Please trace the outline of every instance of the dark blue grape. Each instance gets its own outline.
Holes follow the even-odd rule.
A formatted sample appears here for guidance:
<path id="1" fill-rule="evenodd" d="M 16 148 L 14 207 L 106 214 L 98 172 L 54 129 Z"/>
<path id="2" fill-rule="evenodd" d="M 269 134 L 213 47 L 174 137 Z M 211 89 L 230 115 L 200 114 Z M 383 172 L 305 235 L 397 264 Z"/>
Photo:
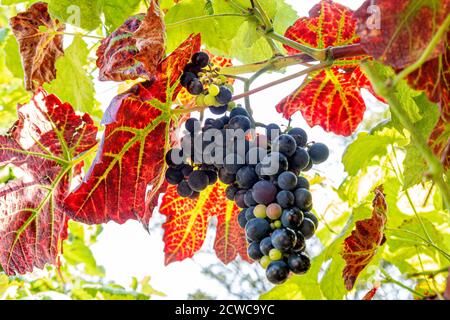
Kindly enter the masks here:
<path id="1" fill-rule="evenodd" d="M 296 242 L 293 248 L 293 251 L 296 252 L 300 252 L 306 249 L 306 243 L 305 238 L 301 232 L 299 231 L 297 231 L 296 234 Z"/>
<path id="2" fill-rule="evenodd" d="M 207 53 L 203 52 L 196 52 L 192 57 L 192 63 L 201 68 L 205 68 L 208 65 L 209 61 L 209 57 Z"/>
<path id="3" fill-rule="evenodd" d="M 247 117 L 249 117 L 249 116 L 248 112 L 243 108 L 241 107 L 237 107 L 233 109 L 232 109 L 230 113 L 230 118 L 233 118 L 239 115 Z"/>
<path id="4" fill-rule="evenodd" d="M 241 228 L 244 229 L 247 222 L 247 220 L 245 216 L 246 212 L 247 209 L 243 209 L 238 215 L 238 223 Z"/>
<path id="5" fill-rule="evenodd" d="M 310 158 L 308 152 L 302 148 L 297 148 L 293 155 L 292 156 L 288 158 L 289 164 L 289 169 L 298 170 L 303 170 L 307 167 L 310 162 Z"/>
<path id="6" fill-rule="evenodd" d="M 296 140 L 297 146 L 302 147 L 302 148 L 306 146 L 308 139 L 308 137 L 306 131 L 300 128 L 294 128 L 290 130 L 289 130 L 288 134 L 290 135 Z"/>
<path id="7" fill-rule="evenodd" d="M 252 192 L 251 190 L 247 190 L 244 197 L 244 203 L 249 207 L 257 205 L 257 203 L 253 198 Z"/>
<path id="8" fill-rule="evenodd" d="M 296 238 L 295 233 L 291 230 L 285 228 L 281 228 L 274 231 L 272 235 L 271 234 L 272 245 L 277 249 L 284 253 L 288 252 L 290 250 L 294 247 Z"/>
<path id="9" fill-rule="evenodd" d="M 266 276 L 269 281 L 274 284 L 278 285 L 284 283 L 287 279 L 289 275 L 289 267 L 285 262 L 281 261 L 272 261 L 267 268 L 266 272 Z"/>
<path id="10" fill-rule="evenodd" d="M 245 195 L 247 191 L 248 190 L 240 190 L 236 193 L 235 197 L 235 201 L 237 206 L 241 208 L 246 208 L 248 207 L 245 202 Z"/>
<path id="11" fill-rule="evenodd" d="M 296 189 L 294 193 L 296 206 L 301 210 L 309 210 L 312 205 L 312 196 L 310 192 L 306 189 L 301 188 L 297 189 Z"/>
<path id="12" fill-rule="evenodd" d="M 278 177 L 278 187 L 282 188 L 281 189 L 289 191 L 295 189 L 297 184 L 297 177 L 294 173 L 288 171 L 281 173 Z"/>
<path id="13" fill-rule="evenodd" d="M 235 174 L 231 174 L 226 171 L 225 168 L 221 168 L 220 170 L 219 168 L 219 180 L 225 184 L 233 184 L 236 180 L 236 176 Z"/>
<path id="14" fill-rule="evenodd" d="M 245 163 L 244 159 L 240 156 L 238 154 L 234 153 L 235 154 L 229 154 L 225 157 L 224 162 L 224 167 L 227 173 L 232 174 L 236 174 L 240 168 L 242 168 L 245 164 Z"/>
<path id="15" fill-rule="evenodd" d="M 269 255 L 270 250 L 274 248 L 271 241 L 271 237 L 267 237 L 262 240 L 261 239 L 260 245 L 260 249 L 263 254 L 267 256 Z"/>
<path id="16" fill-rule="evenodd" d="M 315 215 L 310 212 L 304 212 L 304 217 L 310 219 L 312 222 L 313 220 L 314 226 L 315 224 L 315 228 L 316 230 L 319 224 L 319 221 Z"/>
<path id="17" fill-rule="evenodd" d="M 293 273 L 298 274 L 304 274 L 310 269 L 311 265 L 310 258 L 304 253 L 297 253 L 299 254 L 294 254 L 289 256 L 288 261 L 289 268 Z"/>
<path id="18" fill-rule="evenodd" d="M 313 237 L 314 233 L 315 233 L 316 227 L 313 221 L 308 218 L 305 218 L 302 223 L 299 229 L 299 230 L 303 235 L 306 238 L 304 239 L 309 239 Z"/>
<path id="19" fill-rule="evenodd" d="M 182 197 L 189 197 L 193 194 L 193 190 L 190 187 L 188 183 L 188 182 L 183 180 L 183 181 L 180 182 L 177 187 L 177 193 Z"/>
<path id="20" fill-rule="evenodd" d="M 168 183 L 173 185 L 177 185 L 178 184 L 182 181 L 184 177 L 181 171 L 175 168 L 169 167 L 166 172 L 165 174 L 165 178 Z"/>
<path id="21" fill-rule="evenodd" d="M 188 177 L 191 172 L 193 171 L 193 167 L 187 164 L 183 164 L 182 166 L 181 164 L 181 169 L 180 169 L 184 177 Z"/>
<path id="22" fill-rule="evenodd" d="M 283 154 L 288 157 L 292 156 L 295 152 L 297 148 L 297 145 L 295 140 L 292 136 L 285 134 L 283 134 L 279 136 L 272 142 L 272 150 L 275 151 L 279 152 Z"/>
<path id="23" fill-rule="evenodd" d="M 180 79 L 180 81 L 181 85 L 186 88 L 191 81 L 197 77 L 194 73 L 188 72 L 184 72 Z"/>
<path id="24" fill-rule="evenodd" d="M 193 95 L 200 95 L 204 90 L 202 83 L 201 84 L 200 80 L 196 79 L 191 80 L 188 85 L 187 88 L 188 92 Z"/>
<path id="25" fill-rule="evenodd" d="M 200 72 L 202 68 L 199 66 L 193 63 L 188 63 L 184 68 L 184 73 L 192 73 L 196 75 Z"/>
<path id="26" fill-rule="evenodd" d="M 254 206 L 247 208 L 246 211 L 245 216 L 247 220 L 248 221 L 249 221 L 256 218 L 254 214 Z"/>
<path id="27" fill-rule="evenodd" d="M 192 134 L 199 132 L 201 127 L 200 121 L 194 118 L 191 118 L 186 121 L 185 126 L 187 131 Z"/>
<path id="28" fill-rule="evenodd" d="M 280 135 L 281 128 L 276 124 L 272 123 L 266 126 L 266 130 L 267 140 L 270 142 Z"/>
<path id="29" fill-rule="evenodd" d="M 249 221 L 248 221 L 245 227 L 246 234 L 247 238 L 253 241 L 259 241 L 266 237 L 270 234 L 271 230 L 270 224 L 264 219 L 256 218 Z"/>
<path id="30" fill-rule="evenodd" d="M 253 198 L 257 203 L 267 205 L 271 203 L 275 200 L 277 194 L 277 190 L 276 186 L 272 183 L 268 181 L 263 180 L 256 183 L 253 187 L 252 192 Z"/>
<path id="31" fill-rule="evenodd" d="M 220 86 L 220 91 L 218 95 L 216 97 L 217 102 L 224 105 L 229 103 L 232 99 L 232 92 L 228 88 L 224 86 Z"/>
<path id="32" fill-rule="evenodd" d="M 251 128 L 251 122 L 249 118 L 245 116 L 240 115 L 230 118 L 229 124 L 228 122 L 229 129 L 239 130 L 240 129 L 244 131 L 245 132 Z"/>
<path id="33" fill-rule="evenodd" d="M 251 166 L 244 166 L 237 171 L 236 178 L 237 183 L 239 187 L 244 189 L 248 189 L 252 188 L 255 183 L 259 180 L 258 176 L 255 171 L 255 169 Z"/>
<path id="34" fill-rule="evenodd" d="M 296 189 L 301 188 L 303 188 L 309 190 L 310 188 L 310 184 L 308 180 L 304 177 L 300 176 L 297 177 L 298 181 L 297 184 Z"/>
<path id="35" fill-rule="evenodd" d="M 189 175 L 188 180 L 189 185 L 191 189 L 195 191 L 200 192 L 204 190 L 208 187 L 209 183 L 209 179 L 207 173 L 206 175 L 205 171 L 200 170 L 196 170 L 198 171 L 194 171 Z"/>
<path id="36" fill-rule="evenodd" d="M 260 249 L 260 243 L 256 241 L 253 241 L 249 246 L 247 250 L 248 255 L 252 260 L 257 261 L 261 259 L 264 256 Z"/>
<path id="37" fill-rule="evenodd" d="M 209 184 L 212 185 L 216 183 L 218 179 L 218 176 L 216 172 L 212 170 L 207 170 L 203 171 L 207 174 L 209 180 Z"/>
<path id="38" fill-rule="evenodd" d="M 225 191 L 226 192 L 226 196 L 228 200 L 234 201 L 236 193 L 240 190 L 237 187 L 233 186 L 228 186 Z"/>
<path id="39" fill-rule="evenodd" d="M 220 115 L 224 114 L 227 110 L 228 109 L 228 105 L 224 105 L 220 106 L 217 107 L 215 106 L 210 106 L 209 109 L 211 112 L 212 113 L 216 115 Z"/>
<path id="40" fill-rule="evenodd" d="M 327 146 L 325 144 L 321 143 L 315 143 L 309 147 L 308 152 L 310 156 L 311 160 L 313 164 L 319 164 L 324 162 L 328 159 L 329 155 L 329 150 Z"/>
<path id="41" fill-rule="evenodd" d="M 261 168 L 261 175 L 266 176 L 275 176 L 287 170 L 288 168 L 288 161 L 286 157 L 282 154 L 277 152 L 272 152 L 264 158 L 261 162 L 262 167 Z"/>
<path id="42" fill-rule="evenodd" d="M 284 227 L 292 229 L 297 229 L 300 225 L 303 219 L 303 213 L 299 210 L 297 208 L 295 208 L 290 209 L 285 209 L 281 217 L 281 222 Z"/>
<path id="43" fill-rule="evenodd" d="M 293 206 L 295 202 L 295 197 L 293 193 L 289 191 L 283 190 L 282 189 L 277 195 L 276 199 L 278 204 L 284 209 L 289 208 Z"/>

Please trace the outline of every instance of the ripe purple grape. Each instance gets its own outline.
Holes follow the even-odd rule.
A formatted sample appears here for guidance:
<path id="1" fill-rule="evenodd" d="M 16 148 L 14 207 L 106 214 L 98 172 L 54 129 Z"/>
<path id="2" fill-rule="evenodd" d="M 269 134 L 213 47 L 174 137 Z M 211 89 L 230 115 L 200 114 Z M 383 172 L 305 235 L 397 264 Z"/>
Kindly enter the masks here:
<path id="1" fill-rule="evenodd" d="M 247 238 L 253 241 L 259 241 L 266 237 L 270 234 L 271 230 L 270 225 L 265 219 L 256 218 L 247 222 L 246 227 L 245 225 L 245 230 Z"/>
<path id="2" fill-rule="evenodd" d="M 284 283 L 287 279 L 289 275 L 289 267 L 285 262 L 281 261 L 272 261 L 267 268 L 266 272 L 266 276 L 269 281 L 274 284 L 278 285 Z"/>
<path id="3" fill-rule="evenodd" d="M 277 193 L 277 189 L 273 183 L 266 181 L 263 180 L 258 182 L 253 186 L 252 196 L 253 195 L 254 200 L 258 203 L 267 205 L 271 203 L 275 200 Z"/>

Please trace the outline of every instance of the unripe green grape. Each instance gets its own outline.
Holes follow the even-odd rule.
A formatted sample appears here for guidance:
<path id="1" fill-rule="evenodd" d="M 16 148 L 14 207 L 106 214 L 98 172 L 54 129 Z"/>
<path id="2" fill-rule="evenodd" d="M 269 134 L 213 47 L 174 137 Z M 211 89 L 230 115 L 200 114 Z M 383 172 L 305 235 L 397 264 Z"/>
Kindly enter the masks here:
<path id="1" fill-rule="evenodd" d="M 203 94 L 196 96 L 196 105 L 200 107 L 202 107 L 206 106 L 205 101 L 205 95 Z"/>
<path id="2" fill-rule="evenodd" d="M 204 104 L 208 106 L 215 106 L 217 103 L 216 98 L 213 96 L 209 94 L 205 96 L 204 100 Z"/>
<path id="3" fill-rule="evenodd" d="M 265 217 L 266 219 L 266 206 L 262 204 L 258 204 L 254 209 L 253 214 L 254 212 L 255 217 L 264 219 Z"/>
<path id="4" fill-rule="evenodd" d="M 269 256 L 263 256 L 260 260 L 260 265 L 265 269 L 267 268 L 271 261 L 271 260 Z"/>
<path id="5" fill-rule="evenodd" d="M 226 76 L 222 75 L 218 76 L 218 79 L 222 84 L 227 83 L 228 80 Z"/>
<path id="6" fill-rule="evenodd" d="M 283 255 L 281 251 L 277 249 L 271 249 L 269 253 L 269 258 L 270 256 L 271 261 L 275 261 L 280 260 L 283 258 Z"/>
<path id="7" fill-rule="evenodd" d="M 273 220 L 277 220 L 281 217 L 282 213 L 282 209 L 280 205 L 276 203 L 271 203 L 267 208 L 266 213 L 269 218 Z"/>
<path id="8" fill-rule="evenodd" d="M 282 226 L 282 224 L 280 220 L 278 220 L 273 223 L 275 227 L 275 229 L 280 229 Z"/>
<path id="9" fill-rule="evenodd" d="M 210 85 L 208 90 L 210 95 L 215 97 L 216 96 L 219 94 L 220 90 L 220 89 L 217 85 L 213 84 L 211 85 Z"/>

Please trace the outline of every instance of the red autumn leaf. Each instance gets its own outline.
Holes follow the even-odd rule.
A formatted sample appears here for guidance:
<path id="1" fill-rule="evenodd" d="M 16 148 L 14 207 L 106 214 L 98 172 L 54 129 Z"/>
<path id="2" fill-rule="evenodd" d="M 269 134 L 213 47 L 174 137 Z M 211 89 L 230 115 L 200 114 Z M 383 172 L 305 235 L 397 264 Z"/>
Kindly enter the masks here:
<path id="1" fill-rule="evenodd" d="M 370 82 L 360 69 L 360 62 L 363 57 L 356 57 L 351 59 L 338 59 L 331 67 L 324 70 L 313 72 L 306 78 L 300 87 L 276 106 L 277 111 L 281 113 L 288 119 L 297 111 L 301 111 L 303 116 L 310 126 L 319 125 L 327 131 L 346 136 L 350 135 L 355 131 L 362 120 L 366 108 L 361 93 L 362 87 L 372 91 Z M 353 12 L 347 8 L 330 0 L 323 0 L 311 9 L 310 17 L 298 19 L 286 32 L 285 36 L 306 46 L 323 49 L 332 46 L 352 45 L 359 42 L 359 38 L 356 34 L 356 24 L 352 17 Z M 288 54 L 295 54 L 300 51 L 287 47 Z"/>
<path id="2" fill-rule="evenodd" d="M 31 7 L 27 10 L 10 19 L 12 30 L 19 44 L 24 72 L 26 89 L 32 91 L 46 82 L 49 83 L 56 78 L 56 72 L 55 63 L 56 59 L 64 54 L 63 47 L 63 36 L 61 33 L 65 29 L 64 25 L 59 24 L 58 20 L 52 20 L 48 12 L 48 5 L 42 2 L 38 2 L 30 6 Z"/>
<path id="3" fill-rule="evenodd" d="M 236 259 L 238 255 L 244 260 L 251 263 L 253 261 L 248 257 L 247 250 L 247 243 L 244 229 L 239 226 L 237 219 L 240 209 L 232 201 L 227 201 L 227 208 L 218 214 L 218 221 L 214 246 L 214 248 L 216 255 L 224 264 L 228 264 Z"/>
<path id="4" fill-rule="evenodd" d="M 64 199 L 68 193 L 72 179 L 80 173 L 78 165 L 74 167 L 71 161 L 82 153 L 92 148 L 96 143 L 97 130 L 88 114 L 78 116 L 69 104 L 63 103 L 54 95 L 47 95 L 43 90 L 39 90 L 30 103 L 18 107 L 19 119 L 6 136 L 0 136 L 0 166 L 9 164 L 18 167 L 23 173 L 23 177 L 12 181 L 0 190 L 0 263 L 6 273 L 12 275 L 17 273 L 22 274 L 33 271 L 33 267 L 43 268 L 46 263 L 56 264 L 63 240 L 67 235 L 67 218 L 64 208 Z"/>
<path id="5" fill-rule="evenodd" d="M 177 194 L 176 187 L 170 186 L 167 190 L 163 198 L 160 209 L 161 214 L 166 215 L 167 219 L 163 226 L 165 231 L 164 238 L 166 259 L 165 260 L 166 264 L 190 258 L 201 248 L 204 242 L 210 221 L 213 216 L 218 216 L 218 223 L 216 239 L 214 247 L 217 255 L 225 264 L 235 259 L 237 255 L 245 253 L 243 257 L 247 257 L 245 249 L 246 247 L 245 238 L 237 223 L 237 215 L 240 209 L 232 202 L 227 200 L 225 196 L 225 187 L 219 183 L 217 183 L 201 193 L 199 198 L 195 200 L 187 198 L 182 198 Z"/>
<path id="6" fill-rule="evenodd" d="M 147 226 L 160 192 L 164 192 L 164 176 L 165 164 L 163 160 L 165 152 L 170 145 L 170 135 L 177 118 L 172 111 L 172 103 L 180 89 L 179 80 L 183 69 L 194 53 L 200 49 L 200 36 L 191 36 L 167 58 L 162 63 L 159 67 L 159 71 L 155 80 L 139 84 L 127 92 L 115 98 L 105 113 L 103 121 L 106 127 L 99 151 L 89 173 L 82 184 L 65 200 L 70 216 L 75 220 L 90 224 L 104 223 L 112 220 L 118 223 L 123 223 L 130 219 L 135 219 Z"/>
<path id="7" fill-rule="evenodd" d="M 358 23 L 357 32 L 361 38 L 361 43 L 368 54 L 384 63 L 392 66 L 397 69 L 405 68 L 418 60 L 443 22 L 450 11 L 450 0 L 431 0 L 427 1 L 405 0 L 398 1 L 384 0 L 366 0 L 364 4 L 356 11 L 354 16 Z M 440 45 L 430 58 L 435 57 L 441 53 L 444 45 Z M 369 10 L 376 7 L 377 11 Z"/>
<path id="8" fill-rule="evenodd" d="M 441 117 L 430 135 L 428 143 L 432 149 L 435 155 L 437 155 L 440 159 L 445 168 L 450 168 L 450 122 L 446 121 Z"/>
<path id="9" fill-rule="evenodd" d="M 373 203 L 373 207 L 372 218 L 356 222 L 356 226 L 349 237 L 344 240 L 342 256 L 346 263 L 343 272 L 344 282 L 347 290 L 352 290 L 358 276 L 361 272 L 370 262 L 375 255 L 378 248 L 385 242 L 384 230 L 386 222 L 387 205 L 383 191 L 383 187 L 381 186 L 374 190 L 375 196 Z"/>
<path id="10" fill-rule="evenodd" d="M 164 55 L 165 51 L 165 37 L 164 39 L 165 27 L 158 7 L 153 0 L 152 3 L 146 15 L 141 14 L 131 17 L 120 27 L 109 36 L 103 40 L 97 51 L 97 65 L 99 68 L 99 79 L 103 81 L 112 80 L 116 81 L 133 80 L 143 77 L 148 80 L 152 79 L 160 62 Z"/>
<path id="11" fill-rule="evenodd" d="M 423 90 L 431 101 L 439 103 L 442 109 L 442 117 L 448 122 L 450 122 L 450 32 L 448 32 L 445 44 L 445 51 L 437 57 L 426 62 L 417 70 L 408 76 L 408 82 L 415 90 Z"/>
<path id="12" fill-rule="evenodd" d="M 379 285 L 376 285 L 376 286 L 366 293 L 362 299 L 360 300 L 372 300 L 379 288 Z"/>

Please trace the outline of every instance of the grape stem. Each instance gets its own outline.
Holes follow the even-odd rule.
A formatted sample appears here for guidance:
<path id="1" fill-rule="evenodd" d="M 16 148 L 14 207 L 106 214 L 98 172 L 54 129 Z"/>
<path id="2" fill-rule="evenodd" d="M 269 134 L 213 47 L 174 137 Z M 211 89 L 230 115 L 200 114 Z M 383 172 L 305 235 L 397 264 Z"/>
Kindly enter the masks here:
<path id="1" fill-rule="evenodd" d="M 314 65 L 308 68 L 296 73 L 266 84 L 257 88 L 248 91 L 233 97 L 232 101 L 240 100 L 241 99 L 262 91 L 272 87 L 308 74 L 312 72 L 320 70 L 330 66 L 330 62 L 323 62 L 316 65 Z"/>
<path id="2" fill-rule="evenodd" d="M 420 272 L 413 273 L 407 274 L 407 275 L 408 278 L 412 278 L 424 276 L 428 276 L 428 277 L 432 278 L 442 273 L 448 272 L 450 268 L 450 266 L 447 266 L 437 270 L 432 270 Z"/>
<path id="3" fill-rule="evenodd" d="M 256 72 L 266 67 L 270 67 L 267 71 L 278 71 L 290 66 L 299 65 L 310 67 L 312 62 L 320 61 L 304 53 L 300 53 L 288 56 L 281 56 L 277 55 L 270 59 L 263 61 L 250 64 L 222 68 L 220 73 L 226 75 L 234 76 L 244 74 L 248 74 Z M 337 59 L 361 56 L 365 55 L 365 52 L 360 44 L 353 44 L 351 45 L 332 47 L 325 49 L 321 49 L 327 57 L 324 61 L 330 62 Z"/>
<path id="4" fill-rule="evenodd" d="M 418 296 L 422 298 L 425 298 L 426 296 L 415 290 L 407 286 L 401 282 L 393 278 L 387 271 L 382 268 L 380 268 L 380 272 L 382 273 L 384 277 L 386 282 L 392 283 L 397 285 L 405 289 Z"/>

